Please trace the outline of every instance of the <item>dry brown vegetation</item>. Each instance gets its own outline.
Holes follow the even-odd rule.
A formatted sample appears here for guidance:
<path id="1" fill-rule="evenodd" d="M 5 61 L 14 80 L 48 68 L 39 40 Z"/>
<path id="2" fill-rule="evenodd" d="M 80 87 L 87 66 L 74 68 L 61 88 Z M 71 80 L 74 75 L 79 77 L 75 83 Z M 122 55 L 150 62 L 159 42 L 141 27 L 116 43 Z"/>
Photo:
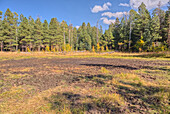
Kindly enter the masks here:
<path id="1" fill-rule="evenodd" d="M 72 53 L 59 55 L 55 53 L 0 53 L 0 113 L 64 113 L 62 114 L 101 113 L 170 113 L 170 107 L 169 103 L 170 93 L 170 61 L 167 52 L 164 56 L 156 57 L 156 53 L 150 55 L 151 58 L 147 58 L 144 53 L 134 54 L 113 53 L 109 54 L 107 53 L 103 54 L 89 53 Z M 159 52 L 157 55 L 161 55 Z"/>

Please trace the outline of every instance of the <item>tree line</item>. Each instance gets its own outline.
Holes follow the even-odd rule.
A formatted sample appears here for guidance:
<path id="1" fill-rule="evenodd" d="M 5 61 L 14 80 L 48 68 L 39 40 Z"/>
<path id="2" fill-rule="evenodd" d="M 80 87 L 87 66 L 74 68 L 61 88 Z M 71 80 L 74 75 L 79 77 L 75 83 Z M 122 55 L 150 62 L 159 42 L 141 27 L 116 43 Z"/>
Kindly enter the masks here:
<path id="1" fill-rule="evenodd" d="M 116 18 L 115 23 L 110 24 L 108 29 L 103 34 L 102 26 L 98 27 L 98 25 L 92 27 L 89 22 L 87 25 L 83 22 L 83 23 L 79 28 L 73 27 L 73 24 L 68 25 L 65 21 L 59 22 L 56 18 L 52 18 L 49 24 L 46 19 L 42 23 L 39 17 L 35 20 L 30 16 L 29 19 L 22 14 L 20 16 L 15 12 L 11 12 L 9 8 L 5 11 L 3 19 L 2 16 L 3 13 L 0 10 L 0 45 L 1 51 L 27 51 L 25 52 L 32 51 L 60 51 L 83 50 L 96 51 L 107 51 L 111 50 L 140 52 L 141 51 L 159 51 L 168 50 L 168 47 L 170 47 L 170 6 L 167 11 L 162 10 L 159 3 L 158 8 L 154 9 L 151 16 L 150 13 L 146 8 L 146 6 L 143 2 L 139 7 L 137 12 L 132 9 L 121 19 Z"/>

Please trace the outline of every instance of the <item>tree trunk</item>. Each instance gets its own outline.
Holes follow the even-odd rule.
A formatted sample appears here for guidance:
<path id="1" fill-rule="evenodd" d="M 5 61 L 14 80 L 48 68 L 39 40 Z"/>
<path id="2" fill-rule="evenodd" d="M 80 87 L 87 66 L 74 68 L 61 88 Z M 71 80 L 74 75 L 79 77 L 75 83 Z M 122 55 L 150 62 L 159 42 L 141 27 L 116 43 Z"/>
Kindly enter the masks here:
<path id="1" fill-rule="evenodd" d="M 38 47 L 38 51 L 40 52 L 40 44 Z"/>
<path id="2" fill-rule="evenodd" d="M 16 36 L 16 44 L 17 42 L 16 47 L 16 51 L 18 51 L 18 45 L 17 40 L 18 42 L 17 34 Z M 17 28 L 16 30 L 16 35 L 17 33 Z"/>
<path id="3" fill-rule="evenodd" d="M 3 41 L 1 41 L 1 53 L 3 50 Z"/>
<path id="4" fill-rule="evenodd" d="M 22 53 L 23 51 L 23 44 L 22 46 Z"/>
<path id="5" fill-rule="evenodd" d="M 64 39 L 64 42 L 63 51 L 65 51 L 65 26 L 64 29 L 63 35 Z"/>
<path id="6" fill-rule="evenodd" d="M 70 44 L 70 29 L 71 27 L 69 25 L 69 46 Z"/>
<path id="7" fill-rule="evenodd" d="M 131 34 L 132 30 L 131 25 L 131 21 L 130 23 L 130 27 L 129 40 L 129 52 L 130 52 L 131 40 Z"/>
<path id="8" fill-rule="evenodd" d="M 30 47 L 30 51 L 32 51 L 32 43 L 30 41 L 29 49 Z"/>
<path id="9" fill-rule="evenodd" d="M 26 53 L 28 51 L 27 48 L 27 44 L 26 47 L 25 46 L 26 49 Z"/>
<path id="10" fill-rule="evenodd" d="M 170 50 L 170 25 L 169 23 L 168 33 L 168 39 L 167 40 L 169 48 Z M 170 23 L 170 14 L 169 16 L 169 21 Z"/>
<path id="11" fill-rule="evenodd" d="M 12 45 L 11 47 L 12 42 L 10 42 L 10 50 L 12 53 Z"/>
<path id="12" fill-rule="evenodd" d="M 97 34 L 96 38 L 97 40 L 97 44 L 99 40 L 98 39 L 98 25 L 99 19 L 97 22 L 96 28 L 97 28 L 96 32 Z"/>

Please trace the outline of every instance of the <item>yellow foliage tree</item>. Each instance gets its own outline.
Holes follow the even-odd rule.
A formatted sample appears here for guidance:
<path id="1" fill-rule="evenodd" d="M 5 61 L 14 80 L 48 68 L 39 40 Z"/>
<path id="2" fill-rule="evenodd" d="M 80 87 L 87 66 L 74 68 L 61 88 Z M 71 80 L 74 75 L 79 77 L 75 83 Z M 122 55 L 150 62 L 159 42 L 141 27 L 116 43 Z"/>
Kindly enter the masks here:
<path id="1" fill-rule="evenodd" d="M 30 47 L 27 47 L 27 52 L 31 52 L 32 51 L 28 48 Z"/>
<path id="2" fill-rule="evenodd" d="M 95 49 L 93 45 L 92 48 L 92 52 L 95 52 Z"/>
<path id="3" fill-rule="evenodd" d="M 71 46 L 68 44 L 66 44 L 66 50 L 67 52 L 71 51 Z"/>
<path id="4" fill-rule="evenodd" d="M 50 50 L 49 45 L 48 47 L 47 45 L 45 50 L 48 52 L 50 52 Z"/>
<path id="5" fill-rule="evenodd" d="M 52 50 L 52 52 L 55 52 L 56 51 L 54 47 Z"/>
<path id="6" fill-rule="evenodd" d="M 106 48 L 107 53 L 109 50 L 107 45 Z"/>

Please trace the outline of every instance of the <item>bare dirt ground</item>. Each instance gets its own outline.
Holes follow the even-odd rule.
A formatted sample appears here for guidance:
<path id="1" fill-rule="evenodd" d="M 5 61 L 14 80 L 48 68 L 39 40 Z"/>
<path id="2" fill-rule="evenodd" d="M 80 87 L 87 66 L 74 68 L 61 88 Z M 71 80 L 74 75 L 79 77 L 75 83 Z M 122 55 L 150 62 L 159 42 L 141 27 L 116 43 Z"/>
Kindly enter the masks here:
<path id="1" fill-rule="evenodd" d="M 0 112 L 11 112 L 13 107 L 22 106 L 24 101 L 28 103 L 28 100 L 40 94 L 45 91 L 51 90 L 53 92 L 47 97 L 43 97 L 43 102 L 39 104 L 40 109 L 30 107 L 32 110 L 32 112 L 36 111 L 40 113 L 50 112 L 53 113 L 83 113 L 81 112 L 90 113 L 158 113 L 169 113 L 169 93 L 170 71 L 169 67 L 170 65 L 170 61 L 163 60 L 155 61 L 148 61 L 132 59 L 94 58 L 53 58 L 49 59 L 45 58 L 29 58 L 31 59 L 10 60 L 0 61 L 0 102 L 1 106 L 0 108 Z M 14 113 L 22 111 L 20 108 L 15 108 Z M 21 103 L 19 104 L 14 104 L 15 100 Z M 7 108 L 3 108 L 9 104 L 11 105 Z M 52 90 L 58 87 L 60 90 Z M 45 109 L 42 105 L 47 104 Z"/>

